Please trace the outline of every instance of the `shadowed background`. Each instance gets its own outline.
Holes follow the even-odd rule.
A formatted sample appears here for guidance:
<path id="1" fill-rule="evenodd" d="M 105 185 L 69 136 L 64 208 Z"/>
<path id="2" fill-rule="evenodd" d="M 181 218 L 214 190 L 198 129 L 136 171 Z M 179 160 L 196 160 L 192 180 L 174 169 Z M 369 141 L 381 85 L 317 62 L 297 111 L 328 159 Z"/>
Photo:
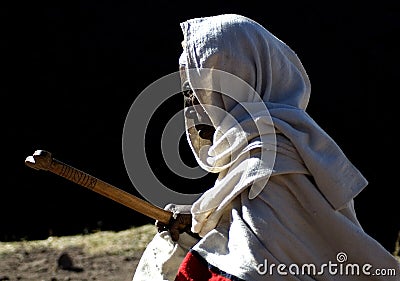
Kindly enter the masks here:
<path id="1" fill-rule="evenodd" d="M 106 1 L 55 2 L 44 4 L 33 3 L 19 7 L 17 3 L 1 8 L 2 33 L 1 40 L 3 73 L 1 78 L 3 163 L 0 196 L 0 241 L 28 239 L 44 239 L 51 235 L 57 236 L 92 232 L 98 230 L 117 230 L 154 221 L 113 201 L 50 173 L 32 170 L 24 165 L 24 159 L 38 149 L 48 150 L 56 158 L 133 194 L 140 196 L 130 181 L 124 166 L 122 151 L 122 135 L 125 118 L 136 96 L 154 81 L 177 70 L 182 38 L 179 23 L 189 18 L 227 13 L 239 13 L 257 21 L 286 43 L 298 54 L 310 77 L 312 88 L 308 112 L 336 141 L 369 181 L 369 185 L 355 200 L 358 217 L 365 230 L 391 252 L 400 227 L 396 179 L 397 165 L 388 164 L 398 151 L 393 133 L 397 127 L 396 103 L 390 101 L 397 96 L 398 70 L 398 48 L 395 40 L 399 33 L 400 16 L 390 2 L 381 2 L 376 6 L 342 4 L 338 2 L 332 4 L 278 3 L 265 3 L 263 8 L 245 0 L 239 4 L 229 1 L 221 1 L 208 5 L 186 7 L 178 4 L 148 1 L 139 5 L 132 1 Z M 178 191 L 198 191 L 211 185 L 212 175 L 198 181 L 183 179 L 169 172 L 161 157 L 160 140 L 163 125 L 184 105 L 180 95 L 167 100 L 155 114 L 148 127 L 146 146 L 150 163 L 156 173 L 164 183 Z M 185 141 L 180 140 L 181 156 L 188 165 L 195 165 Z"/>

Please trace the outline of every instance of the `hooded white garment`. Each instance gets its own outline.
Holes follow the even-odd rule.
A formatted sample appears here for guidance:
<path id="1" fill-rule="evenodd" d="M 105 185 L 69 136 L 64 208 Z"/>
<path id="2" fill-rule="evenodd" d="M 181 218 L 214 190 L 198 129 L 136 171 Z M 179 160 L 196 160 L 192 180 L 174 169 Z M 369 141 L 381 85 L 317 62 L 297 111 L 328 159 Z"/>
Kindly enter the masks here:
<path id="1" fill-rule="evenodd" d="M 336 211 L 345 206 L 367 185 L 367 181 L 351 163 L 335 143 L 308 115 L 305 111 L 310 95 L 310 81 L 299 59 L 289 47 L 257 23 L 241 16 L 228 14 L 214 17 L 198 18 L 182 23 L 185 47 L 181 63 L 186 63 L 188 79 L 201 105 L 205 105 L 205 109 L 217 131 L 214 137 L 214 145 L 202 149 L 202 157 L 199 158 L 199 151 L 193 145 L 190 135 L 188 139 L 197 160 L 202 167 L 212 172 L 215 170 L 204 164 L 224 158 L 223 169 L 216 169 L 217 173 L 230 167 L 222 182 L 217 181 L 214 187 L 205 193 L 193 206 L 192 212 L 195 220 L 193 227 L 194 232 L 205 233 L 214 227 L 219 217 L 213 218 L 214 222 L 205 222 L 211 220 L 206 218 L 216 209 L 223 209 L 221 201 L 227 202 L 226 197 L 235 198 L 236 194 L 221 194 L 221 189 L 242 190 L 249 181 L 241 181 L 239 189 L 236 182 L 228 183 L 232 177 L 233 166 L 239 162 L 225 159 L 235 153 L 235 149 L 242 150 L 242 145 L 235 144 L 249 143 L 246 150 L 276 146 L 276 141 L 271 137 L 267 143 L 261 141 L 256 136 L 276 133 L 284 136 L 281 141 L 288 144 L 277 143 L 278 149 L 283 145 L 287 149 L 295 151 L 299 154 L 296 159 L 301 165 L 277 162 L 274 168 L 274 155 L 264 155 L 262 163 L 257 163 L 258 169 L 253 180 L 264 178 L 273 168 L 274 174 L 293 173 L 312 174 L 321 192 Z M 229 122 L 228 128 L 224 122 L 228 118 L 207 107 L 207 104 L 219 108 L 229 117 L 233 116 L 240 123 Z M 253 169 L 248 164 L 240 177 L 248 178 L 247 171 Z M 204 232 L 198 224 L 212 223 Z M 244 105 L 252 113 L 248 114 L 237 108 Z M 259 125 L 248 126 L 249 117 Z M 241 130 L 233 129 L 230 124 L 241 125 Z M 246 161 L 256 161 L 248 153 Z M 271 123 L 271 116 L 275 128 L 268 127 Z M 215 91 L 221 92 L 226 95 L 219 95 Z M 233 79 L 226 72 L 238 79 Z M 250 85 L 245 88 L 244 83 Z M 226 142 L 225 139 L 234 140 Z"/>
<path id="2" fill-rule="evenodd" d="M 202 107 L 195 112 L 205 115 L 215 130 L 212 143 L 201 140 L 195 126 L 196 120 L 185 117 L 187 139 L 200 166 L 209 172 L 220 173 L 215 185 L 201 195 L 193 204 L 191 210 L 193 217 L 192 231 L 203 237 L 190 249 L 201 256 L 210 266 L 239 280 L 351 280 L 399 280 L 399 265 L 395 258 L 375 240 L 364 232 L 357 219 L 353 206 L 353 198 L 367 185 L 367 181 L 324 130 L 305 112 L 311 92 L 309 79 L 297 55 L 283 42 L 253 20 L 233 13 L 216 16 L 192 19 L 181 23 L 184 39 L 184 51 L 179 62 L 186 67 L 184 75 Z M 339 254 L 346 256 L 348 261 L 360 265 L 371 264 L 372 269 L 391 268 L 397 271 L 397 277 L 361 275 L 357 276 L 329 273 L 317 274 L 328 263 L 346 264 L 339 260 Z M 299 274 L 287 271 L 290 264 L 301 265 L 306 263 L 315 265 L 317 273 Z M 196 274 L 182 267 L 179 271 L 180 280 L 185 280 L 185 274 Z M 281 264 L 286 266 L 286 274 L 277 274 L 276 267 Z M 275 270 L 268 271 L 270 263 L 275 265 Z"/>

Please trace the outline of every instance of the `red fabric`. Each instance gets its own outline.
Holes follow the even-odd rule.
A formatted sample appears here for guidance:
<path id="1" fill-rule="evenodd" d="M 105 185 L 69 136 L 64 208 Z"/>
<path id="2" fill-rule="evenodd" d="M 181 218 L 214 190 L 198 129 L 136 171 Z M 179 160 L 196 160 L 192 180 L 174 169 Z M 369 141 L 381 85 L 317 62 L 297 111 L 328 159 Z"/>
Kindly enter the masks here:
<path id="1" fill-rule="evenodd" d="M 236 278 L 232 279 L 228 278 L 227 274 L 224 273 L 216 269 L 211 266 L 200 256 L 195 252 L 189 252 L 186 256 L 181 264 L 176 277 L 174 281 L 226 281 L 241 280 Z"/>

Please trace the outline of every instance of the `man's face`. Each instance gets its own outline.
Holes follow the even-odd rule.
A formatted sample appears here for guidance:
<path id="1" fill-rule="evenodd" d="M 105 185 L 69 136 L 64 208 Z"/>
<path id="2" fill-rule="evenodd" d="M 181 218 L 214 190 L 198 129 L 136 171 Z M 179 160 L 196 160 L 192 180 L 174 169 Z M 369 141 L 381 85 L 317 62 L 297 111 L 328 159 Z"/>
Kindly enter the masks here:
<path id="1" fill-rule="evenodd" d="M 200 104 L 189 84 L 186 74 L 185 67 L 181 65 L 180 70 L 181 86 L 182 92 L 184 96 L 184 106 L 185 118 L 192 119 L 195 125 L 195 129 L 197 130 L 200 137 L 211 141 L 215 130 L 210 119 L 204 109 Z"/>

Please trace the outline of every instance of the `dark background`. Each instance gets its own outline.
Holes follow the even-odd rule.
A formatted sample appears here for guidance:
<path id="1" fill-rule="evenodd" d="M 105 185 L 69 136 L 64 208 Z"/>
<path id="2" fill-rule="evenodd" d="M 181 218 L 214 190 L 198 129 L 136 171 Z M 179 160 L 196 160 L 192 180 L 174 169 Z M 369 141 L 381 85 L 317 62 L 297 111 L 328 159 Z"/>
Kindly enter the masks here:
<path id="1" fill-rule="evenodd" d="M 91 232 L 97 230 L 117 230 L 154 221 L 113 201 L 50 173 L 31 169 L 24 165 L 24 159 L 38 149 L 49 150 L 54 157 L 131 193 L 140 196 L 130 181 L 124 166 L 122 151 L 122 134 L 125 118 L 136 96 L 153 81 L 177 70 L 182 38 L 179 23 L 190 18 L 228 13 L 242 14 L 258 21 L 297 52 L 310 77 L 313 88 L 308 112 L 336 141 L 369 181 L 369 185 L 355 200 L 358 217 L 365 230 L 391 252 L 400 227 L 398 202 L 397 164 L 391 160 L 398 154 L 395 132 L 398 128 L 397 105 L 394 101 L 398 93 L 398 56 L 399 14 L 394 4 L 380 0 L 372 6 L 337 2 L 316 4 L 303 1 L 265 1 L 261 2 L 241 1 L 239 5 L 232 1 L 194 2 L 187 6 L 187 2 L 121 1 L 99 1 L 22 3 L 14 2 L 0 9 L 1 31 L 2 157 L 2 177 L 0 193 L 0 241 L 28 239 L 44 239 L 51 235 L 66 235 Z M 156 122 L 151 123 L 148 133 L 153 139 L 149 156 L 161 176 L 167 175 L 167 181 L 176 187 L 198 189 L 210 181 L 188 182 L 170 176 L 158 155 L 160 131 L 169 111 L 161 109 Z M 168 110 L 181 110 L 182 102 L 180 97 L 168 103 Z M 185 143 L 181 142 L 183 156 L 189 164 L 192 160 Z"/>

